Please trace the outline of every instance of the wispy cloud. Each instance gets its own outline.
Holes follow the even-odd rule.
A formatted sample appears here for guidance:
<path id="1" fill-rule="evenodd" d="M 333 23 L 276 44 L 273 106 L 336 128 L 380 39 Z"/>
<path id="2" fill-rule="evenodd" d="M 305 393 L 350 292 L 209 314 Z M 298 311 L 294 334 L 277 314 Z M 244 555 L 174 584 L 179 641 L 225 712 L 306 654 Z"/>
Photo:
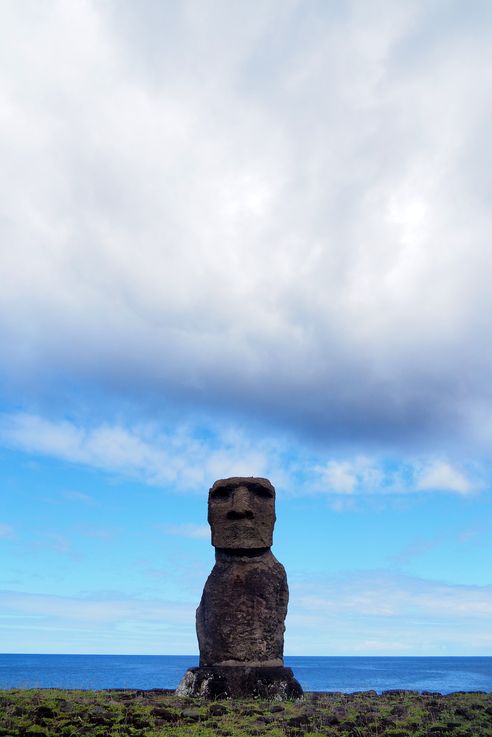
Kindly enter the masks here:
<path id="1" fill-rule="evenodd" d="M 42 616 L 51 618 L 55 620 L 117 623 L 129 618 L 152 621 L 161 618 L 179 620 L 185 612 L 190 615 L 191 622 L 193 612 L 192 605 L 180 604 L 156 600 L 140 600 L 126 596 L 117 597 L 99 596 L 95 595 L 91 597 L 75 597 L 3 591 L 0 595 L 0 599 L 3 613 L 9 613 L 13 612 L 21 615 Z"/>
<path id="2" fill-rule="evenodd" d="M 132 428 L 109 424 L 88 428 L 81 427 L 70 421 L 53 421 L 29 414 L 4 415 L 0 419 L 0 438 L 4 443 L 27 451 L 93 467 L 137 477 L 151 484 L 165 485 L 175 482 L 179 488 L 204 489 L 209 480 L 221 475 L 263 474 L 267 463 L 266 454 L 260 452 L 241 434 L 221 429 L 209 445 L 201 438 L 199 428 L 194 432 L 186 427 L 179 428 L 173 427 L 164 434 L 151 425 Z M 73 493 L 67 498 L 81 500 L 79 495 L 74 497 Z"/>
<path id="3" fill-rule="evenodd" d="M 186 538 L 197 539 L 210 540 L 210 529 L 209 525 L 203 525 L 188 523 L 190 524 L 185 524 L 166 526 L 163 527 L 164 531 L 169 534 Z"/>
<path id="4" fill-rule="evenodd" d="M 465 586 L 378 571 L 367 571 L 327 577 L 290 577 L 291 592 L 287 628 L 287 652 L 291 654 L 437 654 L 492 654 L 492 640 L 489 624 L 492 613 L 492 586 Z M 60 596 L 12 591 L 1 591 L 0 600 L 4 621 L 12 622 L 12 628 L 30 627 L 43 643 L 47 631 L 58 631 L 66 643 L 72 637 L 72 652 L 90 648 L 90 644 L 113 651 L 114 644 L 110 635 L 116 631 L 128 633 L 130 646 L 138 645 L 142 652 L 155 652 L 156 635 L 172 646 L 174 636 L 178 648 L 186 644 L 186 650 L 167 650 L 175 652 L 196 652 L 194 621 L 196 601 L 177 602 L 153 597 L 142 598 L 113 593 L 78 596 Z M 314 640 L 309 634 L 314 630 L 318 633 Z"/>
<path id="5" fill-rule="evenodd" d="M 59 653 L 128 653 L 143 654 L 170 653 L 179 654 L 196 652 L 197 648 L 194 627 L 194 614 L 196 603 L 177 602 L 155 598 L 139 598 L 117 593 L 109 594 L 94 593 L 86 596 L 62 596 L 3 590 L 0 594 L 0 605 L 2 612 L 1 630 L 8 632 L 12 650 L 6 643 L 5 648 L 10 652 Z"/>
<path id="6" fill-rule="evenodd" d="M 449 463 L 442 461 L 434 461 L 431 465 L 421 470 L 416 479 L 416 488 L 419 490 L 451 490 L 463 495 L 471 493 L 474 489 L 474 485 L 472 481 L 466 477 L 463 473 L 452 467 Z"/>
<path id="7" fill-rule="evenodd" d="M 34 552 L 44 551 L 77 560 L 82 560 L 82 554 L 74 548 L 73 541 L 66 535 L 58 532 L 46 531 L 37 535 L 27 546 Z"/>
<path id="8" fill-rule="evenodd" d="M 421 556 L 443 544 L 446 540 L 445 534 L 431 538 L 420 538 L 408 545 L 391 557 L 391 560 L 397 563 L 405 564 L 414 559 Z"/>
<path id="9" fill-rule="evenodd" d="M 295 642 L 296 651 L 300 653 L 363 654 L 401 653 L 412 652 L 416 654 L 475 653 L 492 652 L 492 639 L 489 632 L 489 624 L 492 613 L 492 586 L 457 585 L 381 571 L 361 571 L 329 577 L 313 577 L 308 574 L 305 580 L 291 580 L 290 631 L 289 637 Z M 308 626 L 321 633 L 314 647 L 302 630 Z"/>
<path id="10" fill-rule="evenodd" d="M 326 485 L 327 491 L 337 494 L 350 494 L 354 492 L 358 482 L 354 467 L 349 462 L 345 461 L 340 462 L 334 461 L 330 461 L 323 467 L 316 467 L 315 470 L 319 472 L 322 480 Z"/>
<path id="11" fill-rule="evenodd" d="M 149 484 L 171 487 L 179 491 L 205 491 L 215 478 L 239 475 L 270 476 L 282 491 L 295 494 L 328 494 L 339 498 L 331 503 L 341 505 L 340 496 L 367 495 L 393 495 L 414 493 L 447 492 L 462 495 L 468 495 L 485 488 L 476 463 L 470 472 L 442 459 L 426 458 L 392 461 L 364 456 L 323 461 L 321 456 L 315 461 L 312 453 L 285 437 L 254 435 L 232 427 L 209 424 L 205 433 L 202 427 L 189 425 L 162 427 L 153 424 L 130 426 L 105 424 L 93 426 L 83 426 L 71 421 L 48 419 L 27 413 L 0 414 L 0 443 L 29 452 L 136 478 Z M 91 504 L 93 499 L 77 492 L 64 492 L 65 499 Z"/>
<path id="12" fill-rule="evenodd" d="M 300 608 L 309 612 L 317 612 L 320 616 L 335 613 L 356 616 L 400 617 L 438 619 L 443 617 L 451 620 L 471 618 L 486 618 L 492 615 L 492 586 L 479 586 L 451 584 L 381 571 L 369 571 L 326 578 L 311 582 L 293 584 Z"/>
<path id="13" fill-rule="evenodd" d="M 448 530 L 432 537 L 427 537 L 419 536 L 414 541 L 407 545 L 397 553 L 391 556 L 389 560 L 398 563 L 405 564 L 416 558 L 426 555 L 427 553 L 443 546 L 462 547 L 480 543 L 482 536 L 490 534 L 491 524 L 484 524 L 474 527 L 469 527 L 456 531 Z"/>
<path id="14" fill-rule="evenodd" d="M 458 469 L 449 462 L 436 458 L 400 460 L 397 464 L 363 456 L 359 456 L 352 459 L 332 460 L 324 464 L 314 466 L 313 471 L 314 490 L 322 493 L 340 495 L 369 494 L 405 494 L 419 492 L 449 492 L 464 496 L 470 495 L 483 489 L 484 484 L 475 463 L 472 470 Z"/>

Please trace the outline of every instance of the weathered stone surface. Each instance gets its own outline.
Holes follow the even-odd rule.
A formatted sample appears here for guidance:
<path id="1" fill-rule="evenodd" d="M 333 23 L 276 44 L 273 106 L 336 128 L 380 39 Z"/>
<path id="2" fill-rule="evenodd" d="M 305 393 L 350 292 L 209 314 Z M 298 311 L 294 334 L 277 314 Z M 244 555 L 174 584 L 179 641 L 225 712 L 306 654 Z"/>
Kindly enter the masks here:
<path id="1" fill-rule="evenodd" d="M 175 693 L 181 696 L 199 696 L 209 699 L 255 697 L 276 700 L 300 698 L 303 694 L 302 688 L 294 677 L 291 669 L 283 667 L 250 667 L 228 666 L 208 666 L 188 669 Z"/>
<path id="2" fill-rule="evenodd" d="M 267 479 L 250 477 L 233 477 L 216 481 L 209 491 L 208 518 L 212 532 L 212 545 L 218 548 L 229 549 L 257 549 L 272 546 L 273 529 L 275 521 L 275 489 Z"/>
<path id="3" fill-rule="evenodd" d="M 283 667 L 284 624 L 288 602 L 288 588 L 285 570 L 270 551 L 275 520 L 275 489 L 267 479 L 251 477 L 233 477 L 215 482 L 209 493 L 208 519 L 212 530 L 212 543 L 216 548 L 216 563 L 206 583 L 196 617 L 196 624 L 200 653 L 200 667 L 188 670 L 178 687 L 177 693 L 215 698 L 222 696 L 260 696 L 277 699 L 299 697 L 303 691 L 290 670 Z"/>
<path id="4" fill-rule="evenodd" d="M 206 583 L 197 614 L 196 623 L 200 652 L 200 665 L 230 665 L 283 666 L 284 621 L 287 612 L 288 592 L 285 570 L 268 549 L 258 555 L 234 555 L 218 550 L 216 554 L 216 563 Z"/>

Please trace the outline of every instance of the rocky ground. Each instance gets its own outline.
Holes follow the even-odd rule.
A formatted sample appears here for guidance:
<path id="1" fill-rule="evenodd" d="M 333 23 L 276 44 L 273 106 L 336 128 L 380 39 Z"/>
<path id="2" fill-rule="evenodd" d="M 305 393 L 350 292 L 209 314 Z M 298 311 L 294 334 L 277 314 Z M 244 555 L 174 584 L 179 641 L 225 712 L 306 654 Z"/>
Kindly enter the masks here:
<path id="1" fill-rule="evenodd" d="M 445 696 L 432 693 L 420 694 L 408 691 L 390 691 L 379 696 L 374 692 L 349 694 L 333 693 L 309 693 L 301 701 L 275 702 L 248 700 L 205 702 L 190 698 L 179 698 L 169 691 L 74 691 L 45 689 L 0 691 L 0 736 L 7 737 L 80 737 L 189 737 L 245 737 L 249 736 L 280 737 L 313 737 L 322 735 L 332 737 L 446 737 L 492 737 L 492 693 L 458 693 Z"/>

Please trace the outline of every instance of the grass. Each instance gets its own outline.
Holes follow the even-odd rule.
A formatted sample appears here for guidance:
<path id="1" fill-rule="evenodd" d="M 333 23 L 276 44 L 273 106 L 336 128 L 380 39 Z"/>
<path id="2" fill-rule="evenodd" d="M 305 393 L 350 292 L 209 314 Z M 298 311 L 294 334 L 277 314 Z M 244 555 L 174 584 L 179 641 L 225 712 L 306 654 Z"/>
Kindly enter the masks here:
<path id="1" fill-rule="evenodd" d="M 445 696 L 407 691 L 387 692 L 379 696 L 374 691 L 349 694 L 333 693 L 308 693 L 302 701 L 280 702 L 248 700 L 204 702 L 198 699 L 181 698 L 168 691 L 82 691 L 42 689 L 0 690 L 0 737 L 216 737 L 322 737 L 492 737 L 492 694 L 478 693 L 457 693 Z"/>

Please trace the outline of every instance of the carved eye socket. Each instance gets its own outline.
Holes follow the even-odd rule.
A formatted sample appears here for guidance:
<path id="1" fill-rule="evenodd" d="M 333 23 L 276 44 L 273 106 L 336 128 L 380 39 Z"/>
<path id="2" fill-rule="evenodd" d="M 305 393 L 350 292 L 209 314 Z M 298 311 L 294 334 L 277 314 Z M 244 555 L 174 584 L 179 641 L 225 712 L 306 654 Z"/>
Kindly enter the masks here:
<path id="1" fill-rule="evenodd" d="M 222 500 L 228 499 L 231 495 L 232 490 L 231 487 L 226 486 L 222 486 L 217 488 L 212 492 L 211 496 L 213 499 Z"/>
<path id="2" fill-rule="evenodd" d="M 217 500 L 225 500 L 230 498 L 237 487 L 233 486 L 218 486 L 211 494 L 211 498 Z M 246 488 L 247 488 L 249 492 L 262 499 L 269 499 L 273 498 L 272 492 L 267 488 L 259 484 L 247 484 Z"/>
<path id="3" fill-rule="evenodd" d="M 273 496 L 272 492 L 268 489 L 263 486 L 258 484 L 259 485 L 253 485 L 249 488 L 255 493 L 255 495 L 261 498 L 267 499 L 271 499 Z"/>

